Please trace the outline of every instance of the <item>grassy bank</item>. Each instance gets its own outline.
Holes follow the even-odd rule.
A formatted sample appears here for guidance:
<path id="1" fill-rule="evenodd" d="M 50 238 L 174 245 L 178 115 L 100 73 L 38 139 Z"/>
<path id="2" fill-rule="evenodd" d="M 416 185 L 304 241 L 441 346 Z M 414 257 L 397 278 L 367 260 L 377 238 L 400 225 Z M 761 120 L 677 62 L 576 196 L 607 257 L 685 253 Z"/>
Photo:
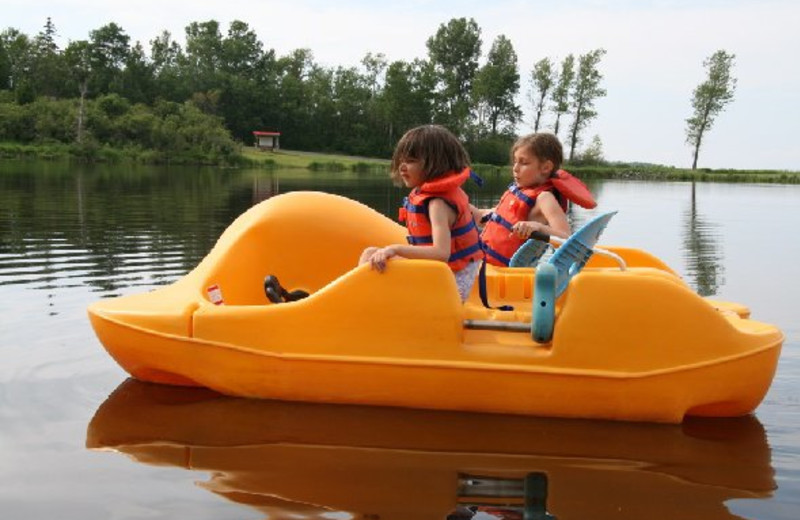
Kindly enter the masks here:
<path id="1" fill-rule="evenodd" d="M 695 170 L 678 168 L 660 165 L 616 163 L 606 165 L 568 165 L 564 167 L 574 174 L 582 178 L 622 179 L 643 180 L 688 181 L 713 182 L 754 183 L 773 183 L 800 184 L 800 171 L 757 170 L 710 169 L 704 168 Z"/>
<path id="2" fill-rule="evenodd" d="M 75 160 L 100 163 L 112 163 L 125 162 L 156 165 L 171 164 L 215 165 L 223 167 L 241 167 L 293 169 L 315 171 L 367 172 L 386 173 L 389 168 L 389 160 L 286 150 L 260 151 L 250 147 L 243 147 L 236 153 L 225 156 L 199 153 L 172 154 L 157 150 L 150 150 L 133 147 L 121 148 L 93 143 L 83 145 L 58 143 L 36 144 L 0 143 L 0 159 L 60 160 Z"/>
<path id="3" fill-rule="evenodd" d="M 286 150 L 260 151 L 250 147 L 243 147 L 238 153 L 227 156 L 216 156 L 203 153 L 176 155 L 159 151 L 134 148 L 119 149 L 106 145 L 96 145 L 84 146 L 59 144 L 23 145 L 16 143 L 0 143 L 0 158 L 16 158 L 46 160 L 76 160 L 107 163 L 126 162 L 145 164 L 189 164 L 212 165 L 223 167 L 247 167 L 271 169 L 292 169 L 309 171 L 344 172 L 388 174 L 390 160 L 382 159 Z M 715 182 L 800 184 L 800 171 L 705 169 L 691 170 L 660 165 L 629 163 L 609 163 L 601 165 L 565 164 L 564 168 L 581 178 Z M 510 167 L 475 163 L 474 168 L 480 175 L 510 175 Z"/>
<path id="4" fill-rule="evenodd" d="M 246 161 L 254 166 L 270 168 L 293 169 L 304 169 L 314 171 L 343 171 L 388 173 L 390 161 L 382 159 L 337 155 L 309 152 L 284 150 L 262 151 L 249 147 L 242 149 L 241 154 Z"/>
<path id="5" fill-rule="evenodd" d="M 200 150 L 186 151 L 179 153 L 148 149 L 133 146 L 121 148 L 105 144 L 99 144 L 90 142 L 85 144 L 67 144 L 59 143 L 37 144 L 0 143 L 0 159 L 25 159 L 55 161 L 70 160 L 92 163 L 126 163 L 160 165 L 204 165 L 224 167 L 234 167 L 245 166 L 249 164 L 240 154 L 224 154 L 207 152 Z"/>
<path id="6" fill-rule="evenodd" d="M 659 165 L 619 163 L 613 163 L 604 165 L 565 164 L 565 169 L 582 178 L 648 180 L 730 182 L 755 182 L 796 184 L 800 183 L 800 172 L 768 170 L 755 170 L 705 169 L 691 170 Z M 389 160 L 316 153 L 282 150 L 263 152 L 249 148 L 242 151 L 242 155 L 251 163 L 264 167 L 305 169 L 315 171 L 351 171 L 387 173 L 389 168 Z M 475 171 L 481 175 L 510 175 L 510 167 L 484 164 L 473 164 Z"/>

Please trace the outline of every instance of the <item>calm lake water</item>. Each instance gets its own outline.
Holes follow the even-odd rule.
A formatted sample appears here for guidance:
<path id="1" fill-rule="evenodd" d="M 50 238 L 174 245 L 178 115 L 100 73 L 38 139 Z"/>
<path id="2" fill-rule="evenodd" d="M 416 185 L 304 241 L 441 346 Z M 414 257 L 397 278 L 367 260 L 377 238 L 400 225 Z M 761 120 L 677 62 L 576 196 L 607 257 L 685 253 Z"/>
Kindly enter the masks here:
<path id="1" fill-rule="evenodd" d="M 380 175 L 73 166 L 48 163 L 0 161 L 0 512 L 3 519 L 370 519 L 443 519 L 459 504 L 505 504 L 508 519 L 618 519 L 795 519 L 800 517 L 800 327 L 798 323 L 800 186 L 602 181 L 591 185 L 602 210 L 620 210 L 603 236 L 603 244 L 641 247 L 663 258 L 701 294 L 748 304 L 755 319 L 778 324 L 787 335 L 774 385 L 754 416 L 735 420 L 688 421 L 680 426 L 546 419 L 249 400 L 223 397 L 204 390 L 162 387 L 130 380 L 101 347 L 89 325 L 85 306 L 97 299 L 138 292 L 172 282 L 196 265 L 231 221 L 254 203 L 279 193 L 296 190 L 321 190 L 349 196 L 393 217 L 403 194 Z M 469 189 L 478 205 L 489 205 L 502 192 L 508 178 L 492 177 L 483 189 Z M 569 214 L 575 226 L 593 213 L 578 209 Z"/>

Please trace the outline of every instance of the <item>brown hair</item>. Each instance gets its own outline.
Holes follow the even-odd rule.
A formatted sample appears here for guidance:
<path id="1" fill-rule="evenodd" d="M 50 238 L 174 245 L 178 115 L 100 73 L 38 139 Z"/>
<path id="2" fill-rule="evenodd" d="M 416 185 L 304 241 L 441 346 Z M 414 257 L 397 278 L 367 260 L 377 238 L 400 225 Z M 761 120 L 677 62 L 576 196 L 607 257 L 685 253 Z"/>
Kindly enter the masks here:
<path id="1" fill-rule="evenodd" d="M 562 145 L 557 137 L 553 134 L 545 132 L 531 134 L 518 138 L 511 150 L 511 160 L 513 165 L 513 156 L 516 151 L 521 148 L 525 148 L 541 161 L 550 160 L 553 164 L 553 173 L 560 169 L 563 159 L 563 150 Z"/>
<path id="2" fill-rule="evenodd" d="M 391 168 L 391 177 L 395 182 L 399 182 L 399 168 L 402 161 L 412 159 L 421 161 L 426 180 L 431 180 L 453 171 L 460 171 L 469 166 L 469 155 L 459 140 L 445 127 L 437 125 L 423 125 L 411 129 L 404 134 L 398 142 L 393 153 Z"/>

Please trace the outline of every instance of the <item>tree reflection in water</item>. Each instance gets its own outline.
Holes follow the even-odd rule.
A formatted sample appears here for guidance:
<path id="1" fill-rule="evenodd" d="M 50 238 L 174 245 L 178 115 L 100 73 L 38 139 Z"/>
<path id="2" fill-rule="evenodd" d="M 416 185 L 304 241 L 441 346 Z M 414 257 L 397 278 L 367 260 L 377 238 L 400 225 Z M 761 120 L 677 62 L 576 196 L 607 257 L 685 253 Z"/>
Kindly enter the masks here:
<path id="1" fill-rule="evenodd" d="M 716 294 L 717 290 L 724 281 L 724 257 L 719 240 L 721 232 L 718 224 L 708 221 L 697 209 L 696 182 L 691 183 L 691 201 L 689 207 L 685 213 L 685 236 L 683 242 L 687 273 L 687 277 L 701 296 L 708 296 Z"/>

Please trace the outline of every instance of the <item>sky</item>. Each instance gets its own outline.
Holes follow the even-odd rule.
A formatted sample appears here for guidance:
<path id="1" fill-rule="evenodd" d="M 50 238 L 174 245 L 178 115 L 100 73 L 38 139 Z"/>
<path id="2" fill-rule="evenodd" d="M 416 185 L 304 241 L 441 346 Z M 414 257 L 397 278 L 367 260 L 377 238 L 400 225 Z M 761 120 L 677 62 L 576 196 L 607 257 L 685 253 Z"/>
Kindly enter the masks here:
<path id="1" fill-rule="evenodd" d="M 570 53 L 576 56 L 601 47 L 607 51 L 599 66 L 607 96 L 596 101 L 597 118 L 584 130 L 582 146 L 588 146 L 594 135 L 600 136 L 604 157 L 612 161 L 645 162 L 690 168 L 693 150 L 686 143 L 686 118 L 691 117 L 692 90 L 707 77 L 702 62 L 720 48 L 736 55 L 732 76 L 738 80 L 735 96 L 705 136 L 698 163 L 698 168 L 772 169 L 800 171 L 800 35 L 800 3 L 796 0 L 557 0 L 543 1 L 503 0 L 460 1 L 406 0 L 402 2 L 295 0 L 139 0 L 135 1 L 53 0 L 32 3 L 28 0 L 4 0 L 0 30 L 12 27 L 32 36 L 41 31 L 49 15 L 57 29 L 57 42 L 63 49 L 70 40 L 87 39 L 90 31 L 114 21 L 135 41 L 140 41 L 149 53 L 149 42 L 165 29 L 182 45 L 187 24 L 217 19 L 224 34 L 232 20 L 245 21 L 265 46 L 282 56 L 298 48 L 311 48 L 316 62 L 327 67 L 358 66 L 366 53 L 382 53 L 390 61 L 427 57 L 426 40 L 452 18 L 474 18 L 481 30 L 484 58 L 496 36 L 505 35 L 517 51 L 521 82 L 519 103 L 525 112 L 525 121 L 517 127 L 520 134 L 532 131 L 529 77 L 535 62 L 547 56 L 558 63 Z"/>

